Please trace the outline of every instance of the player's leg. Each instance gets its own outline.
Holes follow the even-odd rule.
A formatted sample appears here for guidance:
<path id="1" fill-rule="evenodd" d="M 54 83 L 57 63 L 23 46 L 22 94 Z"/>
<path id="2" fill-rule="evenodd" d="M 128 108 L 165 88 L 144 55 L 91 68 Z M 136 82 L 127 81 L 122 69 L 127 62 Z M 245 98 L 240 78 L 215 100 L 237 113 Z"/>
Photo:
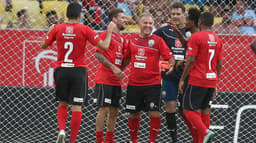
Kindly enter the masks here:
<path id="1" fill-rule="evenodd" d="M 150 119 L 150 134 L 149 143 L 155 143 L 155 141 L 159 132 L 161 124 L 160 109 L 161 97 L 160 92 L 161 94 L 161 85 L 153 85 L 151 86 L 144 87 L 145 89 L 144 95 L 145 99 L 146 108 L 143 110 L 148 111 L 148 112 Z"/>
<path id="2" fill-rule="evenodd" d="M 70 134 L 70 143 L 75 143 L 76 138 L 78 134 L 81 123 L 82 117 L 82 106 L 87 96 L 88 90 L 88 82 L 87 71 L 86 69 L 81 67 L 76 67 L 78 68 L 72 68 L 72 70 L 70 74 L 72 76 L 71 79 L 72 79 L 70 83 L 70 99 L 69 103 L 72 104 L 72 116 L 70 124 L 71 131 Z"/>
<path id="3" fill-rule="evenodd" d="M 96 117 L 96 143 L 100 143 L 104 141 L 104 129 L 105 119 L 108 113 L 109 109 L 109 107 L 105 105 L 110 103 L 109 102 L 111 101 L 109 97 L 111 90 L 109 86 L 102 84 L 96 84 L 95 91 L 95 95 L 97 98 L 97 105 L 99 108 Z"/>
<path id="4" fill-rule="evenodd" d="M 144 102 L 143 94 L 141 92 L 141 87 L 136 86 L 132 86 L 128 85 L 127 89 L 126 104 L 126 111 L 130 113 L 128 123 L 130 138 L 132 142 L 133 143 L 137 143 L 137 138 L 138 132 L 140 125 L 140 112 L 143 108 Z"/>
<path id="5" fill-rule="evenodd" d="M 179 94 L 178 99 L 179 103 L 178 106 L 179 112 L 181 116 L 184 121 L 184 122 L 187 126 L 189 130 L 189 132 L 190 132 L 193 139 L 193 143 L 198 143 L 198 137 L 196 128 L 192 125 L 190 121 L 188 120 L 183 112 L 184 99 L 183 96 L 184 96 L 183 94 Z M 184 89 L 188 89 L 187 88 L 188 77 L 185 82 Z M 185 90 L 182 92 L 185 93 Z"/>
<path id="6" fill-rule="evenodd" d="M 58 123 L 59 131 L 56 143 L 64 143 L 65 141 L 65 130 L 66 122 L 68 115 L 68 95 L 69 91 L 68 82 L 68 78 L 66 78 L 66 72 L 67 72 L 65 68 L 56 68 L 54 72 L 55 87 L 56 93 L 56 100 L 59 101 L 57 112 L 57 119 Z"/>
<path id="7" fill-rule="evenodd" d="M 120 101 L 121 95 L 121 86 L 112 86 L 111 103 L 109 107 L 109 110 L 107 120 L 107 130 L 106 134 L 105 143 L 113 143 L 114 141 L 113 142 L 114 136 L 114 132 L 116 124 L 117 119 L 119 112 Z"/>
<path id="8" fill-rule="evenodd" d="M 172 137 L 173 142 L 177 142 L 177 133 L 176 116 L 176 101 L 178 93 L 178 83 L 174 81 L 167 80 L 163 80 L 162 89 L 162 91 L 166 93 L 166 95 L 164 99 L 166 103 L 166 121 L 167 127 L 170 133 L 171 139 Z"/>
<path id="9" fill-rule="evenodd" d="M 205 125 L 202 120 L 200 111 L 202 103 L 203 103 L 204 99 L 207 94 L 207 88 L 200 87 L 189 85 L 188 85 L 184 93 L 184 100 L 183 104 L 184 112 L 185 117 L 189 120 L 192 125 L 196 128 L 198 136 L 198 143 L 202 143 L 203 142 L 203 138 L 206 134 L 207 136 L 207 129 Z"/>

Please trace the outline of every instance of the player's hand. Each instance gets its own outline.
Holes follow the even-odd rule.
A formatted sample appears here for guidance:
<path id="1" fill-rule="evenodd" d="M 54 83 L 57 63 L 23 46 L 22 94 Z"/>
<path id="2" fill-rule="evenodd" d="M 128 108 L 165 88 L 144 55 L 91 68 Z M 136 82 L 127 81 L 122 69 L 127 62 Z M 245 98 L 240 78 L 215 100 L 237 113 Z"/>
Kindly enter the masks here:
<path id="1" fill-rule="evenodd" d="M 113 67 L 111 67 L 113 72 L 116 76 L 118 79 L 122 80 L 124 78 L 124 74 L 119 68 L 114 65 L 111 66 Z"/>
<path id="2" fill-rule="evenodd" d="M 211 99 L 215 99 L 217 96 L 217 89 L 216 87 L 213 93 L 213 98 Z"/>
<path id="3" fill-rule="evenodd" d="M 175 65 L 171 64 L 170 63 L 168 71 L 166 72 L 166 76 L 167 75 L 171 74 L 174 68 L 174 66 Z"/>
<path id="4" fill-rule="evenodd" d="M 175 68 L 178 69 L 179 67 L 183 65 L 184 61 L 177 61 L 176 66 Z"/>
<path id="5" fill-rule="evenodd" d="M 165 22 L 175 31 L 179 31 L 178 27 L 173 23 L 169 21 Z"/>
<path id="6" fill-rule="evenodd" d="M 183 94 L 184 82 L 184 80 L 180 80 L 178 89 L 180 94 Z"/>
<path id="7" fill-rule="evenodd" d="M 118 26 L 113 22 L 111 21 L 108 26 L 107 29 L 108 31 L 113 32 L 113 30 Z"/>

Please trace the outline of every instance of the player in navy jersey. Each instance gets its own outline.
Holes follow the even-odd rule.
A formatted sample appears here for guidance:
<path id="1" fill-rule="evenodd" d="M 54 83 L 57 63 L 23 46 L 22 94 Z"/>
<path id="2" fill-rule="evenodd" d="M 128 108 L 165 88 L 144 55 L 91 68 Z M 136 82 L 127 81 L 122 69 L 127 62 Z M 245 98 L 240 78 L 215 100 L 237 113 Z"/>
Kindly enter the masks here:
<path id="1" fill-rule="evenodd" d="M 128 44 L 124 59 L 131 62 L 131 67 L 128 84 L 127 91 L 126 106 L 126 110 L 130 113 L 128 122 L 129 132 L 132 143 L 137 143 L 137 137 L 140 124 L 140 119 L 141 111 L 147 111 L 150 118 L 150 132 L 149 143 L 155 143 L 158 133 L 160 129 L 161 122 L 160 111 L 159 113 L 161 98 L 161 75 L 159 69 L 159 64 L 160 56 L 165 60 L 169 62 L 169 71 L 165 74 L 171 73 L 174 65 L 174 59 L 170 49 L 167 46 L 162 38 L 154 34 L 151 34 L 152 32 L 154 22 L 152 17 L 149 13 L 145 13 L 140 16 L 139 25 L 140 29 L 140 33 L 134 33 L 130 35 Z M 124 67 L 126 64 L 130 62 L 124 62 Z"/>
<path id="2" fill-rule="evenodd" d="M 59 128 L 59 132 L 56 143 L 65 143 L 65 126 L 68 115 L 68 105 L 71 104 L 72 106 L 72 117 L 70 123 L 71 132 L 69 143 L 75 143 L 76 138 L 80 127 L 82 115 L 81 110 L 85 98 L 86 100 L 88 81 L 85 58 L 86 46 L 87 40 L 92 44 L 97 46 L 104 50 L 107 50 L 110 44 L 111 37 L 113 29 L 117 26 L 113 23 L 110 23 L 108 27 L 108 32 L 106 37 L 104 41 L 89 27 L 81 24 L 79 24 L 80 19 L 81 7 L 78 3 L 72 3 L 68 5 L 66 14 L 68 18 L 68 23 L 65 23 L 51 26 L 48 31 L 47 36 L 42 42 L 41 48 L 45 49 L 55 41 L 57 42 L 57 49 L 58 55 L 54 75 L 56 94 L 56 99 L 60 102 L 58 103 L 57 116 L 58 124 Z"/>
<path id="3" fill-rule="evenodd" d="M 200 29 L 198 27 L 198 22 L 200 14 L 200 11 L 196 8 L 190 8 L 188 11 L 188 13 L 186 19 L 186 29 L 188 30 L 186 34 L 186 37 L 184 37 L 182 33 L 176 26 L 176 25 L 170 22 L 168 22 L 169 26 L 173 27 L 172 28 L 177 34 L 183 46 L 183 47 L 187 48 L 187 42 L 191 35 L 192 34 L 200 31 Z M 181 116 L 186 124 L 191 134 L 193 139 L 193 143 L 198 143 L 198 140 L 197 131 L 188 120 L 183 113 L 182 104 L 183 98 L 183 94 L 179 94 L 178 98 L 179 102 L 179 109 Z M 202 114 L 202 119 L 205 120 L 209 120 L 207 119 L 211 116 L 208 114 Z"/>
<path id="4" fill-rule="evenodd" d="M 166 71 L 162 71 L 161 76 L 162 74 L 162 93 L 165 93 L 165 97 L 163 98 L 166 102 L 166 119 L 167 127 L 169 130 L 172 139 L 174 143 L 178 142 L 177 137 L 177 133 L 176 118 L 175 113 L 176 115 L 176 101 L 178 93 L 178 83 L 183 70 L 183 65 L 185 58 L 186 53 L 186 49 L 182 46 L 182 42 L 179 40 L 178 36 L 171 26 L 167 25 L 167 26 L 161 28 L 153 33 L 163 38 L 165 42 L 171 50 L 175 58 L 175 67 L 173 71 L 170 75 L 165 75 Z M 171 19 L 172 21 L 175 25 L 181 32 L 183 36 L 184 36 L 186 32 L 185 25 L 185 8 L 183 4 L 179 2 L 175 2 L 171 7 Z"/>
<path id="5" fill-rule="evenodd" d="M 250 46 L 255 55 L 256 55 L 256 39 L 254 39 Z"/>
<path id="6" fill-rule="evenodd" d="M 124 76 L 122 70 L 121 72 L 121 67 L 124 54 L 124 50 L 126 43 L 125 39 L 120 33 L 120 31 L 125 29 L 126 17 L 124 14 L 123 9 L 115 8 L 109 11 L 109 19 L 117 25 L 112 34 L 111 42 L 108 50 L 104 51 L 99 48 L 97 48 L 95 53 L 95 57 L 100 63 L 99 69 L 96 76 L 96 83 L 95 94 L 97 98 L 97 102 L 99 109 L 96 118 L 96 143 L 102 143 L 104 140 L 103 136 L 104 132 L 104 123 L 106 118 L 107 130 L 104 143 L 113 143 L 114 133 L 115 128 L 119 110 L 121 95 L 121 80 Z M 100 34 L 100 38 L 105 38 L 106 34 L 107 34 L 107 30 Z"/>
<path id="7" fill-rule="evenodd" d="M 203 119 L 202 113 L 205 114 L 210 114 L 209 102 L 212 98 L 216 91 L 216 87 L 220 76 L 222 64 L 222 41 L 215 33 L 211 31 L 211 27 L 213 24 L 214 17 L 210 12 L 206 12 L 201 14 L 199 20 L 198 25 L 201 31 L 193 34 L 188 42 L 188 58 L 182 75 L 179 84 L 179 91 L 183 96 L 182 106 L 186 119 L 194 126 L 197 131 L 198 139 L 197 137 L 198 143 L 207 143 L 214 137 L 214 133 L 208 129 L 210 122 L 210 118 Z M 186 77 L 187 85 L 184 87 Z"/>

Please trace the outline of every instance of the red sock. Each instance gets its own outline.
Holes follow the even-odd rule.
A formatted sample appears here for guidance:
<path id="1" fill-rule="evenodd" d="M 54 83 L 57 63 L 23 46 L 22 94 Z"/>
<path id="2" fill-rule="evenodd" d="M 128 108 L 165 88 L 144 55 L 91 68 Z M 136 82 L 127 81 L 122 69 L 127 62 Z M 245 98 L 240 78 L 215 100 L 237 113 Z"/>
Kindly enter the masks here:
<path id="1" fill-rule="evenodd" d="M 150 120 L 150 136 L 149 143 L 155 143 L 155 141 L 157 137 L 161 124 L 161 118 L 159 117 L 151 117 Z"/>
<path id="2" fill-rule="evenodd" d="M 70 124 L 71 132 L 70 138 L 70 142 L 75 142 L 77 135 L 78 134 L 81 122 L 82 114 L 80 111 L 74 111 L 76 112 L 72 112 L 72 116 Z"/>
<path id="3" fill-rule="evenodd" d="M 201 116 L 202 120 L 206 127 L 207 128 L 209 129 L 210 123 L 210 114 L 202 114 Z"/>
<path id="4" fill-rule="evenodd" d="M 137 137 L 140 124 L 140 118 L 135 119 L 129 118 L 128 124 L 130 137 L 132 142 L 135 143 L 137 143 Z"/>
<path id="5" fill-rule="evenodd" d="M 203 141 L 203 137 L 207 134 L 206 131 L 207 129 L 201 118 L 201 116 L 200 112 L 196 112 L 191 110 L 188 110 L 185 115 L 185 116 L 196 129 L 197 130 L 198 138 L 198 143 L 202 143 Z"/>
<path id="6" fill-rule="evenodd" d="M 193 139 L 193 143 L 198 143 L 198 139 L 196 138 L 198 138 L 196 130 L 190 122 L 185 116 L 183 113 L 181 116 L 183 119 L 189 130 L 191 134 Z"/>
<path id="7" fill-rule="evenodd" d="M 67 111 L 68 113 L 68 107 L 66 106 L 59 106 L 57 112 L 57 119 L 59 128 L 59 132 L 61 130 L 65 130 L 65 126 L 68 114 Z"/>
<path id="8" fill-rule="evenodd" d="M 96 131 L 96 143 L 102 143 L 104 141 L 103 138 L 103 131 Z"/>
<path id="9" fill-rule="evenodd" d="M 113 143 L 114 133 L 114 132 L 107 131 L 106 134 L 105 143 Z"/>

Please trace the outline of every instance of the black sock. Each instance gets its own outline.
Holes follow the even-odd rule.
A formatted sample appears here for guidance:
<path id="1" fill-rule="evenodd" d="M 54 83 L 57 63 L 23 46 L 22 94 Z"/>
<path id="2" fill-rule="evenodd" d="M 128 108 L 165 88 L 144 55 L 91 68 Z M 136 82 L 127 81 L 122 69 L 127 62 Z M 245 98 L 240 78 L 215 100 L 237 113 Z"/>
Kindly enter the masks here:
<path id="1" fill-rule="evenodd" d="M 168 130 L 170 131 L 170 135 L 174 143 L 175 142 L 177 141 L 177 133 L 176 129 L 177 130 L 176 122 L 176 118 L 175 114 L 177 113 L 170 113 L 166 112 L 166 121 Z"/>

